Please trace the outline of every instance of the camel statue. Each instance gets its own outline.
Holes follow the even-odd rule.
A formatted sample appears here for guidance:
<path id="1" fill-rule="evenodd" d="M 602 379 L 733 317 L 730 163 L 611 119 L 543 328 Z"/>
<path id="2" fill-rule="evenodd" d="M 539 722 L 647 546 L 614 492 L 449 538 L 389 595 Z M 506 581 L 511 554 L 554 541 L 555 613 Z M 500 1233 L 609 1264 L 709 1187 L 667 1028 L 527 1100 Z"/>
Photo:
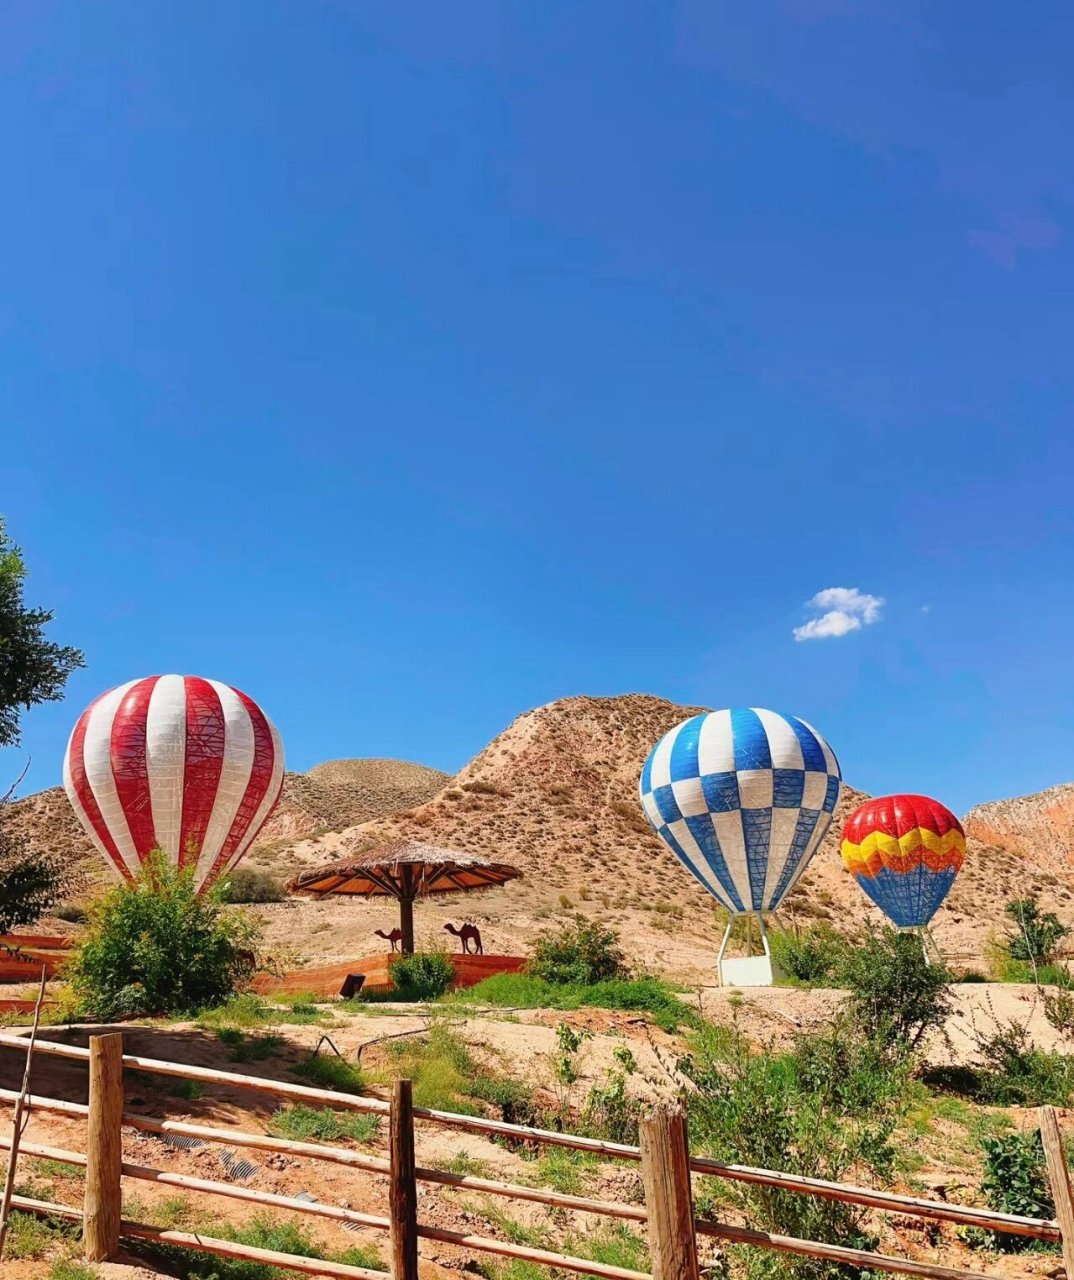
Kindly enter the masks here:
<path id="1" fill-rule="evenodd" d="M 483 954 L 483 947 L 480 932 L 476 926 L 468 923 L 464 924 L 460 929 L 449 923 L 444 925 L 444 929 L 460 939 L 463 954 L 471 954 L 470 944 L 471 940 L 475 944 L 473 954 Z"/>
<path id="2" fill-rule="evenodd" d="M 402 930 L 398 927 L 392 929 L 389 934 L 379 929 L 375 930 L 374 934 L 390 942 L 392 952 L 397 951 L 398 945 L 402 938 Z"/>

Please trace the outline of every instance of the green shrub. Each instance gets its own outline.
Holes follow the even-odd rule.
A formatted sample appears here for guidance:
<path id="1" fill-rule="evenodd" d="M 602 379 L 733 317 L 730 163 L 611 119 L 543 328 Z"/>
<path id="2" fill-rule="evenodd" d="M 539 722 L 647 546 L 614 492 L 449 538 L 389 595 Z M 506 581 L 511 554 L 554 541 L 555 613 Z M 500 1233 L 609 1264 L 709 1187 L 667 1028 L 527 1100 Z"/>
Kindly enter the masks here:
<path id="1" fill-rule="evenodd" d="M 281 882 L 269 873 L 252 867 L 240 867 L 229 874 L 222 886 L 223 901 L 233 904 L 275 903 L 287 900 L 287 894 Z"/>
<path id="2" fill-rule="evenodd" d="M 391 961 L 390 976 L 398 997 L 404 1000 L 431 1000 L 443 995 L 453 985 L 455 976 L 453 964 L 449 956 L 442 952 L 432 951 L 398 956 Z"/>
<path id="3" fill-rule="evenodd" d="M 949 972 L 943 964 L 926 962 L 921 939 L 914 933 L 901 933 L 886 926 L 880 930 L 870 927 L 862 944 L 849 951 L 841 970 L 841 982 L 850 989 L 848 1010 L 867 1035 L 891 1044 L 899 1042 L 914 1049 L 929 1032 L 942 1028 L 952 1008 Z"/>
<path id="4" fill-rule="evenodd" d="M 993 1034 L 977 1036 L 977 1044 L 982 1060 L 978 1090 L 982 1100 L 998 1105 L 1035 1106 L 1046 1105 L 1067 1106 L 1074 1095 L 1074 1058 L 1056 1052 L 1043 1050 L 1035 1046 L 1026 1027 L 1014 1021 L 998 1024 Z"/>
<path id="5" fill-rule="evenodd" d="M 1009 901 L 1005 907 L 1005 913 L 1012 923 L 1006 934 L 1004 949 L 1012 959 L 1026 963 L 1034 969 L 1053 961 L 1059 944 L 1070 932 L 1053 912 L 1043 912 L 1036 896 Z"/>
<path id="6" fill-rule="evenodd" d="M 68 977 L 86 1012 L 103 1019 L 132 1016 L 180 1014 L 220 1004 L 252 976 L 256 966 L 254 950 L 258 936 L 257 927 L 244 916 L 225 911 L 216 887 L 201 895 L 195 891 L 192 871 L 177 871 L 160 853 L 152 855 L 135 881 L 115 887 L 93 908 L 84 939 L 69 963 Z"/>
<path id="7" fill-rule="evenodd" d="M 537 939 L 527 969 L 529 974 L 552 984 L 573 984 L 590 985 L 600 982 L 629 979 L 630 973 L 618 944 L 619 935 L 616 930 L 597 921 L 591 921 L 577 914 L 572 922 L 564 925 L 554 932 L 546 932 Z"/>
<path id="8" fill-rule="evenodd" d="M 780 973 L 808 987 L 834 981 L 847 956 L 848 946 L 846 939 L 831 926 L 824 922 L 788 933 L 781 930 L 770 933 L 770 943 L 774 965 Z"/>
<path id="9" fill-rule="evenodd" d="M 706 1025 L 688 1037 L 689 1055 L 679 1066 L 694 1086 L 688 1097 L 691 1140 L 700 1151 L 720 1159 L 834 1181 L 856 1181 L 866 1173 L 886 1180 L 894 1171 L 897 1150 L 892 1136 L 905 1108 L 911 1060 L 901 1049 L 867 1037 L 845 1016 L 820 1033 L 799 1035 L 789 1053 L 754 1052 L 736 1026 Z M 865 1208 L 758 1185 L 729 1182 L 718 1184 L 723 1203 L 762 1230 L 861 1248 L 875 1247 Z M 799 1280 L 832 1280 L 844 1274 L 838 1266 L 824 1261 L 747 1249 L 744 1260 L 748 1275 Z"/>
<path id="10" fill-rule="evenodd" d="M 1037 1218 L 1054 1218 L 1055 1210 L 1046 1171 L 1041 1135 L 1038 1129 L 1024 1133 L 1012 1133 L 1001 1137 L 985 1138 L 981 1144 L 984 1155 L 984 1174 L 980 1187 L 988 1206 L 999 1212 Z M 1006 1252 L 1020 1252 L 1029 1250 L 1054 1249 L 1054 1245 L 1020 1235 L 971 1228 L 962 1233 L 968 1242 Z"/>

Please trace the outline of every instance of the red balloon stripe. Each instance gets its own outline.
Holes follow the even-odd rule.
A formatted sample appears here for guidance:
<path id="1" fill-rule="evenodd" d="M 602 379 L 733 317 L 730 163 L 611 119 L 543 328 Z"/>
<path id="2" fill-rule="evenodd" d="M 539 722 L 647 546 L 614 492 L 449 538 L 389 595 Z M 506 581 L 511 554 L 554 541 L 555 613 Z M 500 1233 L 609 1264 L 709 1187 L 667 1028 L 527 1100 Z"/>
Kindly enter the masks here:
<path id="1" fill-rule="evenodd" d="M 186 745 L 182 821 L 178 864 L 183 867 L 196 863 L 214 807 L 222 768 L 225 745 L 225 721 L 218 695 L 209 682 L 199 677 L 185 677 L 186 709 Z"/>
<path id="2" fill-rule="evenodd" d="M 146 732 L 149 702 L 159 677 L 150 677 L 135 684 L 124 697 L 118 707 L 111 726 L 110 743 L 111 766 L 117 792 L 135 848 L 141 856 L 153 849 L 156 842 L 153 820 L 151 795 L 146 756 Z"/>

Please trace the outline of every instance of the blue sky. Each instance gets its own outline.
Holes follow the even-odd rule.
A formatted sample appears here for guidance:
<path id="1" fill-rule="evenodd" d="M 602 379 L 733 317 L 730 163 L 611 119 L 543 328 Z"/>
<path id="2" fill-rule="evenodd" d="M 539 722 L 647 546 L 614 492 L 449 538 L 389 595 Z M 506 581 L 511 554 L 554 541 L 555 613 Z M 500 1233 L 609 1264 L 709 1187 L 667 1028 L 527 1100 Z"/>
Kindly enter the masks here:
<path id="1" fill-rule="evenodd" d="M 32 756 L 28 788 L 55 784 L 72 719 L 99 690 L 163 670 L 203 674 L 246 688 L 277 721 L 294 768 L 345 755 L 396 755 L 455 770 L 523 709 L 569 694 L 647 691 L 692 704 L 771 706 L 807 717 L 836 747 L 848 781 L 869 791 L 926 790 L 955 808 L 1074 779 L 1074 537 L 1071 331 L 1074 96 L 1069 67 L 1074 14 L 1066 5 L 852 3 L 848 0 L 480 3 L 142 3 L 9 5 L 0 19 L 0 137 L 4 158 L 0 506 L 32 566 L 28 597 L 57 609 L 54 637 L 87 650 L 66 702 L 26 716 L 23 749 L 0 753 L 5 778 Z M 859 625 L 843 635 L 793 637 L 836 600 Z M 807 601 L 838 586 L 884 602 L 831 596 L 810 612 Z"/>

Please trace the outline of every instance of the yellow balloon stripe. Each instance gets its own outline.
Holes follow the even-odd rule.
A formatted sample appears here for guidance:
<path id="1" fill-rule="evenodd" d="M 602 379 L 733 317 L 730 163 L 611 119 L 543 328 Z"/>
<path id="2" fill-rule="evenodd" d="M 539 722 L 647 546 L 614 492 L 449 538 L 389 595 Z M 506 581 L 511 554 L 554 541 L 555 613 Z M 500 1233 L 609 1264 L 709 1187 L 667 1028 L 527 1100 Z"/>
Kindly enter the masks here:
<path id="1" fill-rule="evenodd" d="M 907 832 L 900 839 L 880 831 L 870 832 L 859 845 L 847 840 L 842 841 L 841 851 L 845 867 L 854 874 L 874 875 L 883 868 L 898 872 L 910 871 L 923 863 L 932 871 L 961 868 L 965 854 L 965 838 L 961 832 L 953 828 L 942 836 L 934 831 L 920 827 Z"/>

